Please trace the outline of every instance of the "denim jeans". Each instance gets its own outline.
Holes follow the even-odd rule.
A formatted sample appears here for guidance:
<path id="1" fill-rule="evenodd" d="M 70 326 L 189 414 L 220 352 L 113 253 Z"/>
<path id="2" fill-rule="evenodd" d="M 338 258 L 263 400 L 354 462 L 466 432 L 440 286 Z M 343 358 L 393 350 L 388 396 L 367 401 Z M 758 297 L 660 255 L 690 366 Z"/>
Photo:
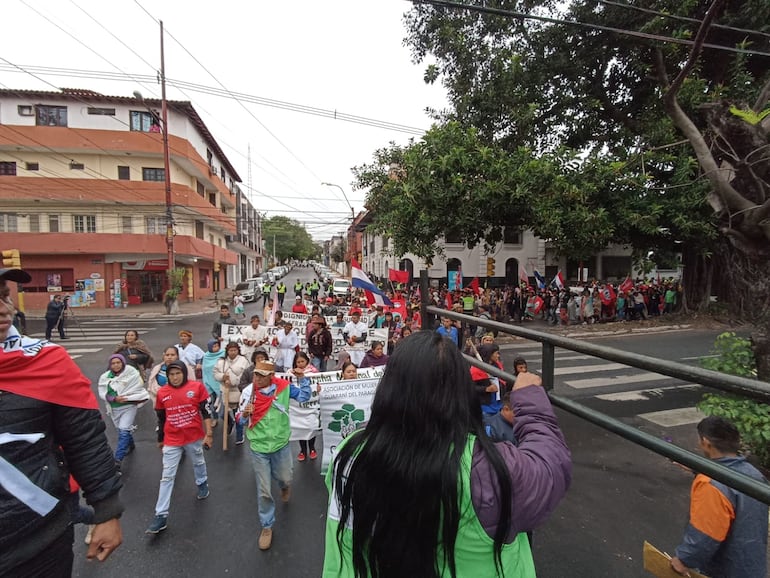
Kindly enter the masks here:
<path id="1" fill-rule="evenodd" d="M 168 515 L 173 488 L 178 467 L 183 453 L 187 454 L 192 462 L 196 486 L 207 481 L 207 470 L 202 446 L 203 439 L 196 441 L 183 446 L 172 446 L 164 445 L 162 450 L 163 456 L 163 470 L 160 482 L 159 493 L 155 509 L 155 515 Z"/>
<path id="2" fill-rule="evenodd" d="M 131 404 L 118 407 L 111 408 L 110 414 L 113 422 L 118 432 L 118 441 L 114 456 L 117 461 L 122 461 L 134 441 L 132 433 L 137 412 L 137 405 Z"/>
<path id="3" fill-rule="evenodd" d="M 274 453 L 261 453 L 251 450 L 253 467 L 255 473 L 257 488 L 259 519 L 263 528 L 271 528 L 275 521 L 275 503 L 272 496 L 271 489 L 272 478 L 277 481 L 281 489 L 288 487 L 292 481 L 293 465 L 289 444 L 287 443 L 284 447 Z"/>
<path id="4" fill-rule="evenodd" d="M 323 357 L 313 356 L 311 359 L 311 363 L 319 372 L 323 372 L 327 371 L 327 360 Z"/>

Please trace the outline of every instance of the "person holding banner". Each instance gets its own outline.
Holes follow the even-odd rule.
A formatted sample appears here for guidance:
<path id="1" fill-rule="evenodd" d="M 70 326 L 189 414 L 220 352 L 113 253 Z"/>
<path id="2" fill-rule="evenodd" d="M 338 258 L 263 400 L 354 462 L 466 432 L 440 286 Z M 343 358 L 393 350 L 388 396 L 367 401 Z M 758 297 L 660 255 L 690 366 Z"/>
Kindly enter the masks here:
<path id="1" fill-rule="evenodd" d="M 320 415 L 317 400 L 314 407 L 306 407 L 311 404 L 304 404 L 304 406 L 293 406 L 291 410 L 291 420 L 293 424 L 295 416 L 300 412 L 302 413 L 302 422 L 312 422 L 315 428 L 315 432 L 320 432 L 317 427 L 320 422 Z M 301 379 L 307 374 L 318 373 L 318 370 L 310 363 L 310 359 L 308 355 L 301 351 L 296 354 L 294 361 L 294 366 L 290 373 L 297 379 Z M 310 439 L 299 439 L 300 451 L 297 457 L 298 462 L 304 462 L 308 456 L 312 460 L 317 459 L 317 453 L 315 447 L 316 435 L 314 433 Z M 298 433 L 296 428 L 292 426 L 292 434 Z"/>
<path id="2" fill-rule="evenodd" d="M 348 347 L 347 351 L 350 356 L 350 360 L 359 367 L 365 355 L 365 350 L 362 344 L 365 342 L 368 332 L 368 328 L 367 324 L 360 321 L 361 317 L 361 309 L 355 308 L 350 311 L 351 320 L 345 326 L 343 330 L 343 337 Z"/>
<path id="3" fill-rule="evenodd" d="M 298 377 L 298 386 L 292 385 L 289 381 L 275 377 L 276 366 L 268 361 L 259 361 L 255 366 L 252 384 L 246 387 L 241 394 L 237 418 L 246 428 L 246 434 L 251 452 L 257 487 L 259 516 L 262 528 L 257 545 L 262 550 L 270 549 L 272 542 L 272 530 L 275 520 L 275 505 L 271 491 L 272 478 L 276 479 L 281 490 L 281 499 L 285 504 L 290 500 L 293 464 L 289 446 L 290 426 L 288 407 L 290 398 L 302 403 L 311 399 L 310 380 L 303 375 Z"/>
<path id="4" fill-rule="evenodd" d="M 360 366 L 361 368 L 372 367 L 377 367 L 386 365 L 388 360 L 388 355 L 384 353 L 384 344 L 380 341 L 372 341 L 370 350 L 366 352 L 365 356 Z"/>
<path id="5" fill-rule="evenodd" d="M 513 427 L 519 447 L 509 442 L 495 443 L 485 435 L 479 403 L 467 365 L 458 348 L 434 331 L 417 332 L 396 348 L 377 387 L 366 428 L 348 435 L 339 446 L 326 478 L 330 497 L 326 526 L 323 576 L 372 576 L 389 577 L 489 576 L 505 574 L 508 578 L 523 578 L 536 575 L 532 554 L 525 532 L 544 522 L 564 496 L 571 482 L 571 456 L 539 376 L 531 373 L 520 374 L 510 395 L 516 417 Z"/>

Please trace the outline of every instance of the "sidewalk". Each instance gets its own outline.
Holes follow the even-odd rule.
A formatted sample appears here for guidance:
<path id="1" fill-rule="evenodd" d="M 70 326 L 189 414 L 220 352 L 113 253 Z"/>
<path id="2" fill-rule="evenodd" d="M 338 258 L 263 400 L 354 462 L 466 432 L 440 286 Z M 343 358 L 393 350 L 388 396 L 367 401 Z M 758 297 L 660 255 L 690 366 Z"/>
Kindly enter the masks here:
<path id="1" fill-rule="evenodd" d="M 68 309 L 69 313 L 79 318 L 117 318 L 126 319 L 156 317 L 163 317 L 173 319 L 188 316 L 210 314 L 218 311 L 219 305 L 229 303 L 223 299 L 216 303 L 213 299 L 204 299 L 196 301 L 179 303 L 179 314 L 172 316 L 167 315 L 163 304 L 158 302 L 135 305 L 131 305 L 124 308 L 110 308 L 82 307 Z M 43 319 L 45 315 L 45 310 L 27 310 L 26 315 L 28 320 L 36 320 Z"/>

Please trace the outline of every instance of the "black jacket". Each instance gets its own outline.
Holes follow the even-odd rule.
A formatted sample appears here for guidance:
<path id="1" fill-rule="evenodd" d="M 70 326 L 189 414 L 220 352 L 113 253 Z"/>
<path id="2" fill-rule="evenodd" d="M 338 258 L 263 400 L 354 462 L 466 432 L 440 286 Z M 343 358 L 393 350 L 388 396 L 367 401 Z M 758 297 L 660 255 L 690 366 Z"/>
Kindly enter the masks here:
<path id="1" fill-rule="evenodd" d="M 70 513 L 65 499 L 69 493 L 69 473 L 73 475 L 82 488 L 87 501 L 95 510 L 95 524 L 120 516 L 123 508 L 117 495 L 122 485 L 116 469 L 113 454 L 104 435 L 105 427 L 99 410 L 66 407 L 0 390 L 0 433 L 25 434 L 43 433 L 45 437 L 34 443 L 14 441 L 0 445 L 0 457 L 12 465 L 37 486 L 60 501 L 44 518 L 0 486 L 0 575 L 4 575 L 15 566 L 33 557 L 44 550 L 66 530 L 70 522 Z M 66 379 L 62 379 L 62 386 L 66 388 Z"/>

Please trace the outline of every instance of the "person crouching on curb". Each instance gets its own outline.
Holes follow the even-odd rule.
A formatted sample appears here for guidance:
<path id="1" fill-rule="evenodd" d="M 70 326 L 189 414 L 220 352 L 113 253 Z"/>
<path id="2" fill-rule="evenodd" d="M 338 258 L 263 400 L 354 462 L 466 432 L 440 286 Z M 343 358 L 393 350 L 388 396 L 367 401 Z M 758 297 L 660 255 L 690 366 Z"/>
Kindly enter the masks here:
<path id="1" fill-rule="evenodd" d="M 188 381 L 187 365 L 183 362 L 178 360 L 168 364 L 166 371 L 168 383 L 159 389 L 155 407 L 158 420 L 158 444 L 163 453 L 163 468 L 155 511 L 155 517 L 145 533 L 156 534 L 167 528 L 167 520 L 176 473 L 183 453 L 187 453 L 193 465 L 195 481 L 198 488 L 197 499 L 202 500 L 208 498 L 209 494 L 206 465 L 202 449 L 209 449 L 213 443 L 211 412 L 209 395 L 204 385 L 197 381 Z"/>
<path id="2" fill-rule="evenodd" d="M 246 427 L 246 435 L 251 452 L 257 487 L 259 517 L 262 528 L 258 541 L 260 550 L 268 550 L 272 542 L 272 528 L 275 521 L 275 504 L 271 491 L 271 481 L 275 477 L 281 489 L 281 498 L 284 503 L 289 502 L 293 468 L 293 462 L 290 450 L 289 398 L 301 403 L 308 401 L 311 396 L 310 379 L 295 371 L 298 387 L 286 380 L 275 377 L 275 365 L 269 361 L 256 361 L 254 370 L 253 382 L 242 391 L 236 418 Z"/>

